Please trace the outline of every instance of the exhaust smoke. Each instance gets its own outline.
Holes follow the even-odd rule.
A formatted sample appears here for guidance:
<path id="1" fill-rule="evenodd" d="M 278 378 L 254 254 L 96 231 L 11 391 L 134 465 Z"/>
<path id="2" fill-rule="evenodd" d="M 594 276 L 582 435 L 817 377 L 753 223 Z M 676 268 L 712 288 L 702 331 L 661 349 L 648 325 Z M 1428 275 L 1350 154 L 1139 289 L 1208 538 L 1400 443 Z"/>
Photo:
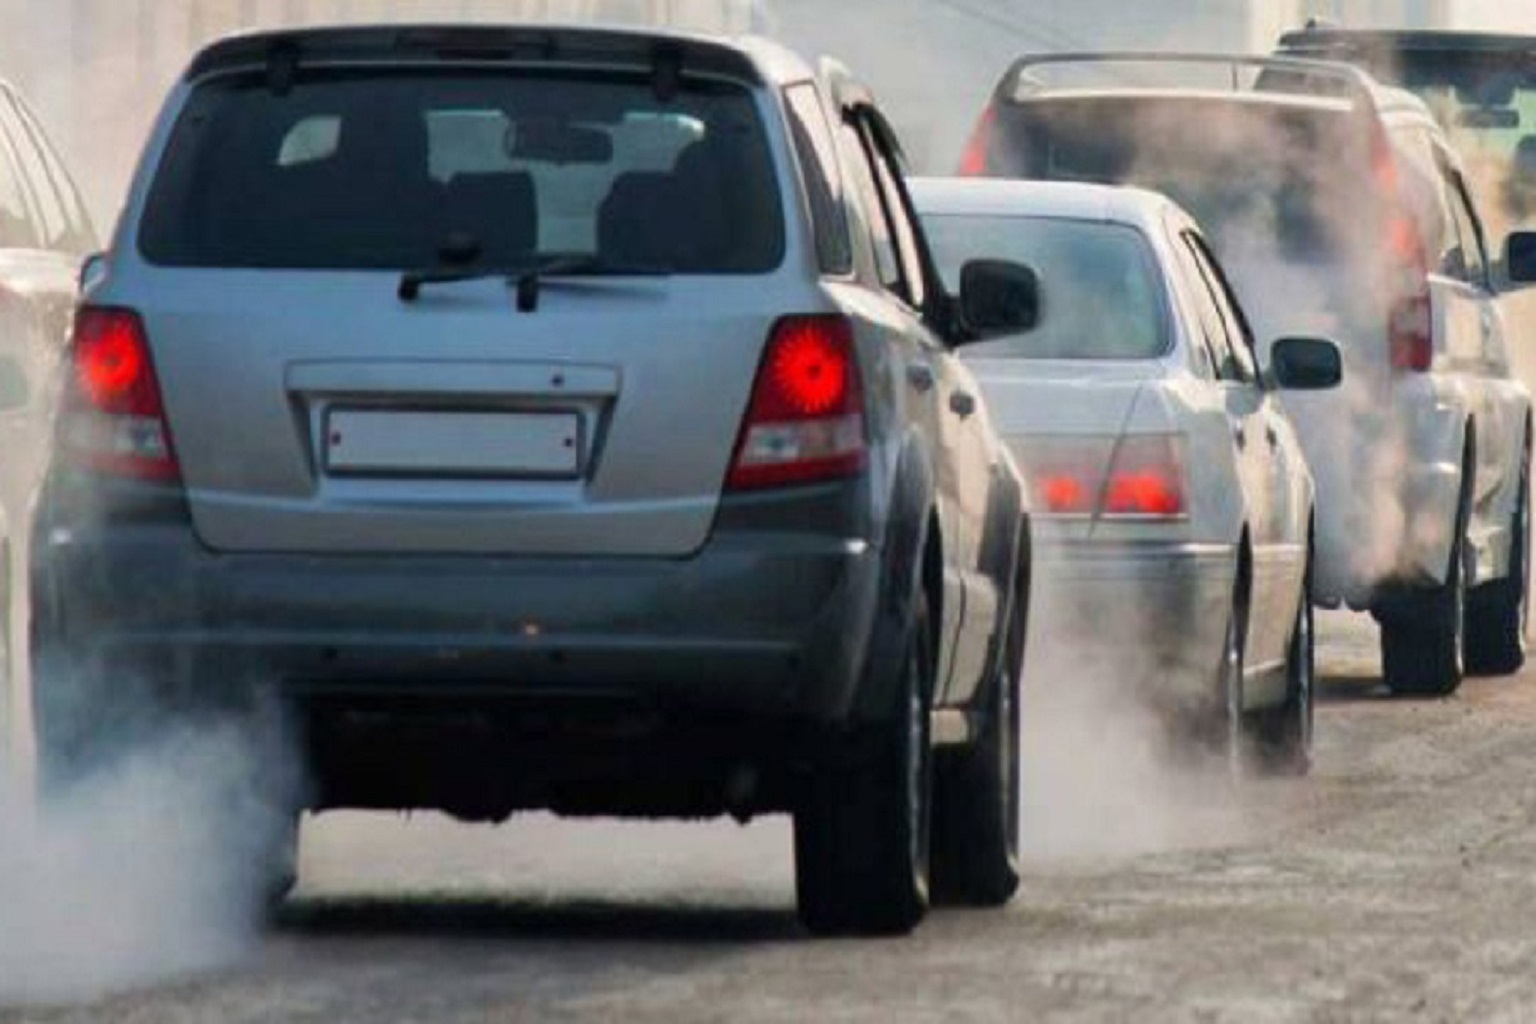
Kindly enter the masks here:
<path id="1" fill-rule="evenodd" d="M 1242 842 L 1257 826 L 1226 758 L 1191 738 L 1191 721 L 1174 717 L 1172 696 L 1214 698 L 1220 659 L 1219 644 L 1211 644 L 1209 672 L 1182 678 L 1158 665 L 1156 651 L 1169 641 L 1158 635 L 1150 617 L 1156 609 L 1138 608 L 1133 600 L 1085 603 L 1069 596 L 1064 585 L 1037 575 L 1022 700 L 1022 844 L 1026 859 L 1045 863 L 1115 858 L 1186 848 L 1217 847 Z"/>
<path id="2" fill-rule="evenodd" d="M 40 806 L 13 771 L 0 777 L 0 1006 L 89 1001 L 114 992 L 233 964 L 251 950 L 261 926 L 270 879 L 266 868 L 274 842 L 280 842 L 290 795 L 271 785 L 271 766 L 297 764 L 273 717 L 269 725 L 254 730 L 248 722 L 172 727 L 135 737 L 135 753 L 105 773 Z"/>

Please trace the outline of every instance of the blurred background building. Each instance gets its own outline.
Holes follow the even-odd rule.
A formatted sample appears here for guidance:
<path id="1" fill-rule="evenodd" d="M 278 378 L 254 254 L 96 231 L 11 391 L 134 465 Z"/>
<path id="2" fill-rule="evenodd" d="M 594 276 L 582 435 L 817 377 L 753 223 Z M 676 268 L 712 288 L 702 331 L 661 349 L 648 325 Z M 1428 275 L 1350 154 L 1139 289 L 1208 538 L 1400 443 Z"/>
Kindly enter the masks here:
<path id="1" fill-rule="evenodd" d="M 1536 13 L 1529 0 L 881 0 L 0 0 L 0 74 L 25 90 L 80 173 L 102 228 L 108 228 L 135 156 L 161 97 L 197 45 L 240 28 L 341 21 L 464 19 L 662 24 L 705 31 L 774 33 L 807 54 L 835 53 L 868 79 L 894 113 L 916 166 L 938 172 L 952 167 L 977 112 L 1002 69 L 1021 52 L 1119 47 L 1263 51 L 1280 31 L 1319 14 L 1351 24 L 1469 25 L 1521 21 L 1536 33 Z"/>

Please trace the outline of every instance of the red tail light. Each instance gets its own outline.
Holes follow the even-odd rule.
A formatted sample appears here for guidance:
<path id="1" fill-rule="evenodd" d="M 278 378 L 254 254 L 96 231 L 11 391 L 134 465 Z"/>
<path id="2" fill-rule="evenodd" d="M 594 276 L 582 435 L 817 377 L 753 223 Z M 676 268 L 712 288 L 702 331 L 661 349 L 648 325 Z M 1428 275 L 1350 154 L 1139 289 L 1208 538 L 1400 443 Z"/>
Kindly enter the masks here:
<path id="1" fill-rule="evenodd" d="M 995 104 L 989 104 L 984 110 L 975 127 L 963 154 L 959 169 L 960 176 L 969 177 L 980 177 L 988 174 L 989 164 L 989 157 L 996 126 L 997 113 Z"/>
<path id="2" fill-rule="evenodd" d="M 1118 447 L 1105 489 L 1103 512 L 1104 516 L 1179 518 L 1186 514 L 1185 471 L 1181 444 L 1173 437 L 1161 435 L 1124 438 Z"/>
<path id="3" fill-rule="evenodd" d="M 86 307 L 79 312 L 76 321 L 60 429 L 60 443 L 64 454 L 77 464 L 112 475 L 159 481 L 178 481 L 179 472 L 159 386 L 142 320 L 131 310 Z"/>
<path id="4" fill-rule="evenodd" d="M 1388 313 L 1388 349 L 1391 366 L 1400 371 L 1423 372 L 1430 370 L 1433 360 L 1433 313 L 1429 281 L 1429 253 L 1423 234 L 1400 189 L 1400 176 L 1389 138 L 1377 121 L 1372 136 L 1372 163 L 1377 193 L 1385 204 L 1386 227 L 1385 238 L 1389 263 L 1389 288 L 1400 297 L 1391 304 Z"/>
<path id="5" fill-rule="evenodd" d="M 780 320 L 771 335 L 750 404 L 727 485 L 733 491 L 801 485 L 854 476 L 864 469 L 868 448 L 862 389 L 851 323 L 839 316 L 800 316 Z"/>
<path id="6" fill-rule="evenodd" d="M 1099 485 L 1084 473 L 1075 474 L 1069 471 L 1058 470 L 1035 479 L 1035 491 L 1040 504 L 1047 513 L 1058 515 L 1084 515 L 1093 513 Z"/>
<path id="7" fill-rule="evenodd" d="M 1433 359 L 1432 305 L 1428 293 L 1401 300 L 1394 305 L 1390 314 L 1389 333 L 1389 349 L 1391 365 L 1394 369 L 1426 373 L 1431 368 Z"/>
<path id="8" fill-rule="evenodd" d="M 1188 514 L 1182 438 L 1166 435 L 1128 436 L 1117 443 L 1111 438 L 1035 438 L 1022 443 L 1020 457 L 1029 472 L 1036 511 L 1054 516 L 1155 519 L 1178 519 Z"/>

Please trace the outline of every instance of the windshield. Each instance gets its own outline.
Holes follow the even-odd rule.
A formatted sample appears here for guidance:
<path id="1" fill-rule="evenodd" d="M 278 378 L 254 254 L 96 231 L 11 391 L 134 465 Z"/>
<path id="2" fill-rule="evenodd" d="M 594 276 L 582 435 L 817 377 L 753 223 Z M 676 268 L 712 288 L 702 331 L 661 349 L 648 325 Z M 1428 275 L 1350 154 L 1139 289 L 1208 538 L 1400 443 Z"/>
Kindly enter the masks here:
<path id="1" fill-rule="evenodd" d="M 781 201 L 764 132 L 750 92 L 730 84 L 691 84 L 664 100 L 646 76 L 376 73 L 315 73 L 279 95 L 259 76 L 218 80 L 197 89 L 180 119 L 144 216 L 140 247 L 150 262 L 169 266 L 403 270 L 436 265 L 451 251 L 457 264 L 524 267 L 550 254 L 594 257 L 606 263 L 698 274 L 765 273 L 782 263 L 785 243 Z"/>
<path id="2" fill-rule="evenodd" d="M 1120 360 L 1156 358 L 1167 350 L 1167 325 L 1153 258 L 1142 235 L 1130 227 L 1096 222 L 1034 218 L 935 214 L 925 218 L 930 241 L 946 285 L 952 293 L 958 292 L 961 267 L 970 259 L 983 257 L 1012 260 L 1031 266 L 1040 277 L 1041 322 L 1033 331 L 968 347 L 966 354 L 981 358 Z"/>

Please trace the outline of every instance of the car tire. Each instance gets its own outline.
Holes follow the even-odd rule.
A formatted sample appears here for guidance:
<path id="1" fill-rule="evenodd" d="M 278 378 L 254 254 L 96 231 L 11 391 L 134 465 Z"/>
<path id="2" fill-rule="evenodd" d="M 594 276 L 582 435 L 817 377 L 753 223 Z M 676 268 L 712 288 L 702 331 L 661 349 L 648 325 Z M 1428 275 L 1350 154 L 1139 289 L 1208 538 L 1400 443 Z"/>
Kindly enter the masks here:
<path id="1" fill-rule="evenodd" d="M 947 905 L 991 908 L 1011 902 L 1020 885 L 1021 745 L 1021 685 L 1028 621 L 1027 594 L 1021 589 L 1015 598 L 1002 663 L 987 694 L 985 731 L 973 745 L 960 751 L 942 752 L 936 762 L 932 873 L 934 902 Z"/>
<path id="2" fill-rule="evenodd" d="M 929 701 L 935 669 L 926 599 L 918 597 L 898 656 L 889 670 L 899 674 L 896 687 L 900 706 L 889 718 L 838 737 L 819 760 L 794 815 L 798 906 L 801 920 L 817 936 L 909 934 L 926 916 L 929 905 L 933 763 Z"/>
<path id="3" fill-rule="evenodd" d="M 1526 629 L 1528 621 L 1528 555 L 1530 540 L 1529 498 L 1530 494 L 1528 451 L 1522 462 L 1517 505 L 1513 520 L 1509 572 L 1505 577 L 1475 588 L 1468 593 L 1465 631 L 1465 672 L 1475 676 L 1507 676 L 1519 672 L 1526 660 Z"/>
<path id="4" fill-rule="evenodd" d="M 1309 551 L 1306 573 L 1285 666 L 1287 688 L 1285 703 L 1277 708 L 1253 714 L 1250 727 L 1255 766 L 1262 774 L 1299 777 L 1308 774 L 1311 768 L 1315 715 L 1315 619 L 1312 581 L 1311 556 Z"/>
<path id="5" fill-rule="evenodd" d="M 1446 581 L 1437 587 L 1394 595 L 1376 612 L 1381 626 L 1381 649 L 1384 683 L 1395 696 L 1444 697 L 1456 693 L 1464 677 L 1469 545 L 1466 538 L 1468 496 L 1464 494 L 1458 515 Z"/>

